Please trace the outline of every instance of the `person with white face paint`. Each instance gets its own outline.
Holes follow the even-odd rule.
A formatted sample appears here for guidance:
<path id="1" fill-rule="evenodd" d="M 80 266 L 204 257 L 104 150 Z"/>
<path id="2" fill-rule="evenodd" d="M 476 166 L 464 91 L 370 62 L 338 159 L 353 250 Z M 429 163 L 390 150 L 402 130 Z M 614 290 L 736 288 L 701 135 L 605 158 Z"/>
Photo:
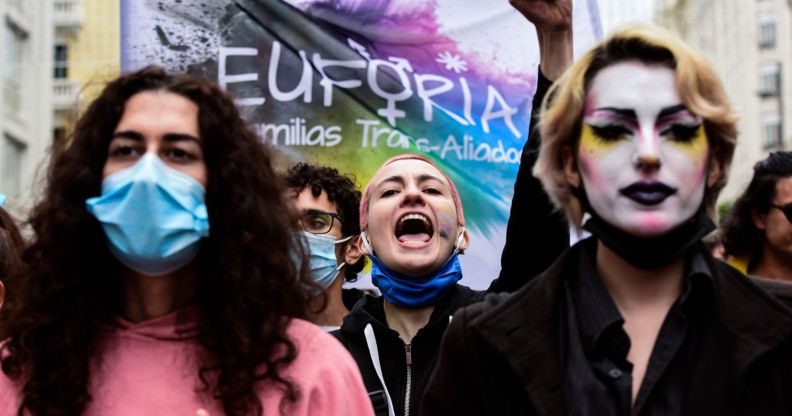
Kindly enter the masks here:
<path id="1" fill-rule="evenodd" d="M 422 414 L 575 415 L 749 415 L 784 415 L 792 413 L 792 400 L 786 390 L 792 383 L 792 291 L 755 283 L 710 255 L 700 240 L 715 227 L 711 221 L 718 193 L 723 188 L 736 142 L 736 121 L 720 83 L 710 66 L 677 38 L 662 29 L 640 25 L 619 29 L 583 56 L 553 85 L 543 105 L 541 152 L 534 173 L 573 226 L 586 228 L 593 235 L 570 248 L 547 270 L 509 298 L 493 296 L 457 313 L 445 337 L 439 362 L 423 400 Z"/>
<path id="2" fill-rule="evenodd" d="M 35 235 L 24 256 L 25 277 L 13 281 L 11 298 L 0 321 L 0 415 L 24 414 L 99 415 L 254 415 L 287 413 L 291 415 L 372 415 L 368 398 L 354 360 L 334 338 L 306 320 L 305 306 L 315 285 L 292 259 L 305 256 L 297 235 L 296 219 L 270 161 L 270 153 L 241 118 L 231 98 L 216 85 L 194 76 L 167 74 L 163 68 L 148 67 L 111 81 L 78 121 L 72 138 L 54 154 L 43 199 L 33 210 L 30 222 Z"/>
<path id="3" fill-rule="evenodd" d="M 514 291 L 545 267 L 568 246 L 568 227 L 555 213 L 538 180 L 530 176 L 539 142 L 538 131 L 534 128 L 526 143 L 518 175 L 500 276 L 485 292 L 473 290 L 459 283 L 463 276 L 459 257 L 470 245 L 461 199 L 455 184 L 437 164 L 422 155 L 408 154 L 395 156 L 385 161 L 373 176 L 363 193 L 360 210 L 361 235 L 358 244 L 358 250 L 372 260 L 372 282 L 382 292 L 382 296 L 359 302 L 345 319 L 340 330 L 334 333 L 350 351 L 358 363 L 377 415 L 414 415 L 437 359 L 440 342 L 453 313 L 458 309 L 480 300 L 489 292 Z M 532 0 L 521 10 L 530 12 L 540 38 L 547 41 L 541 45 L 541 73 L 533 107 L 537 109 L 551 82 L 546 77 L 557 77 L 571 61 L 571 1 L 549 3 L 543 0 Z M 527 256 L 518 249 L 546 236 L 544 244 Z"/>

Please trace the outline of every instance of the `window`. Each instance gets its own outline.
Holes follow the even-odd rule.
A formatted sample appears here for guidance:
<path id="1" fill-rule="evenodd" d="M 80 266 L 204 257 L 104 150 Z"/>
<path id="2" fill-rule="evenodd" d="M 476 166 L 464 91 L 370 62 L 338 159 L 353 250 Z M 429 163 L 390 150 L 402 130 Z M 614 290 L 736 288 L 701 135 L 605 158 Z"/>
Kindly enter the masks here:
<path id="1" fill-rule="evenodd" d="M 782 146 L 782 136 L 780 116 L 776 113 L 770 113 L 764 115 L 762 119 L 762 138 L 765 149 L 778 148 Z"/>
<path id="2" fill-rule="evenodd" d="M 759 95 L 764 98 L 771 97 L 778 97 L 780 94 L 780 79 L 781 75 L 780 70 L 780 65 L 777 63 L 770 63 L 762 66 L 761 71 L 760 88 Z"/>
<path id="3" fill-rule="evenodd" d="M 0 182 L 2 186 L 2 192 L 10 196 L 18 195 L 20 190 L 20 175 L 22 168 L 22 161 L 25 151 L 25 145 L 8 135 L 4 135 L 3 148 L 2 180 Z"/>
<path id="4" fill-rule="evenodd" d="M 23 106 L 22 97 L 23 61 L 25 48 L 27 39 L 27 35 L 14 25 L 7 22 L 4 29 L 5 53 L 3 67 L 4 105 L 12 114 L 20 114 Z"/>
<path id="5" fill-rule="evenodd" d="M 64 44 L 56 44 L 54 48 L 54 61 L 53 68 L 54 72 L 53 75 L 55 79 L 63 79 L 68 78 L 68 46 Z"/>
<path id="6" fill-rule="evenodd" d="M 759 33 L 759 46 L 763 49 L 767 49 L 775 47 L 776 43 L 776 25 L 774 21 L 765 21 L 760 24 Z"/>
<path id="7" fill-rule="evenodd" d="M 53 144 L 58 144 L 63 143 L 64 140 L 66 140 L 66 128 L 64 127 L 55 127 L 53 130 Z"/>

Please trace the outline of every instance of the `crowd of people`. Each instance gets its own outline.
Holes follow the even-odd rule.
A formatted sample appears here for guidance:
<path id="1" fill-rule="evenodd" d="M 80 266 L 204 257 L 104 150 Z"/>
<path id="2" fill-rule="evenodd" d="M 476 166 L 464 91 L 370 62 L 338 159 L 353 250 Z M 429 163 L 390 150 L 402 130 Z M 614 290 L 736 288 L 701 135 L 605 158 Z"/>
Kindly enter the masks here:
<path id="1" fill-rule="evenodd" d="M 730 264 L 713 257 L 703 240 L 715 229 L 717 199 L 726 182 L 738 135 L 735 116 L 717 76 L 703 59 L 668 31 L 646 25 L 617 30 L 573 63 L 571 0 L 510 0 L 536 29 L 541 59 L 531 121 L 515 185 L 500 273 L 485 292 L 464 287 L 460 257 L 471 244 L 461 198 L 454 183 L 430 157 L 409 153 L 387 158 L 361 191 L 353 178 L 332 167 L 298 163 L 279 173 L 272 167 L 273 150 L 256 139 L 227 95 L 209 81 L 151 66 L 113 80 L 81 116 L 70 139 L 54 150 L 42 198 L 31 211 L 24 236 L 3 208 L 0 214 L 0 415 L 418 415 L 789 415 L 792 409 L 792 285 L 782 280 L 792 280 L 792 152 L 776 152 L 756 165 L 754 178 L 724 220 L 720 234 Z M 378 296 L 343 287 L 369 264 Z M 591 234 L 570 247 L 570 229 Z"/>

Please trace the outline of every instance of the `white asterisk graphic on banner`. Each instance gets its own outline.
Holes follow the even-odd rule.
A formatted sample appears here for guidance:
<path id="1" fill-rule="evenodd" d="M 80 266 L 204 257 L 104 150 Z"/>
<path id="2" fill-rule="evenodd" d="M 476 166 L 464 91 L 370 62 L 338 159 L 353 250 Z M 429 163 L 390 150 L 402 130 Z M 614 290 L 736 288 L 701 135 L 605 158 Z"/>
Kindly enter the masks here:
<path id="1" fill-rule="evenodd" d="M 459 56 L 446 51 L 438 54 L 436 61 L 444 65 L 446 70 L 452 70 L 457 73 L 468 70 L 467 63 Z"/>

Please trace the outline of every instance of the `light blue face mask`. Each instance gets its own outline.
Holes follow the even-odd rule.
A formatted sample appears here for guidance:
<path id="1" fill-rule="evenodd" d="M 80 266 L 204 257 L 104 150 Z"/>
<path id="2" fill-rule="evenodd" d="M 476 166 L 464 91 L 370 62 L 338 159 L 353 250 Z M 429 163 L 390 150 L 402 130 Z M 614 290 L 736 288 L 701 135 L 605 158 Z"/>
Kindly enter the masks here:
<path id="1" fill-rule="evenodd" d="M 99 220 L 109 241 L 110 250 L 119 261 L 139 273 L 152 276 L 167 274 L 188 264 L 198 253 L 201 239 L 209 235 L 208 211 L 204 202 L 204 187 L 190 176 L 169 167 L 154 154 L 146 153 L 135 165 L 106 177 L 102 183 L 102 196 L 86 199 L 87 210 Z"/>
<path id="2" fill-rule="evenodd" d="M 308 244 L 309 258 L 309 272 L 312 279 L 326 288 L 330 286 L 336 278 L 340 270 L 347 263 L 343 262 L 338 265 L 335 250 L 336 245 L 341 244 L 351 239 L 351 236 L 339 240 L 327 235 L 317 235 L 303 230 L 303 236 Z"/>
<path id="3" fill-rule="evenodd" d="M 1 193 L 0 194 L 0 207 L 4 207 L 6 202 L 6 195 Z"/>

